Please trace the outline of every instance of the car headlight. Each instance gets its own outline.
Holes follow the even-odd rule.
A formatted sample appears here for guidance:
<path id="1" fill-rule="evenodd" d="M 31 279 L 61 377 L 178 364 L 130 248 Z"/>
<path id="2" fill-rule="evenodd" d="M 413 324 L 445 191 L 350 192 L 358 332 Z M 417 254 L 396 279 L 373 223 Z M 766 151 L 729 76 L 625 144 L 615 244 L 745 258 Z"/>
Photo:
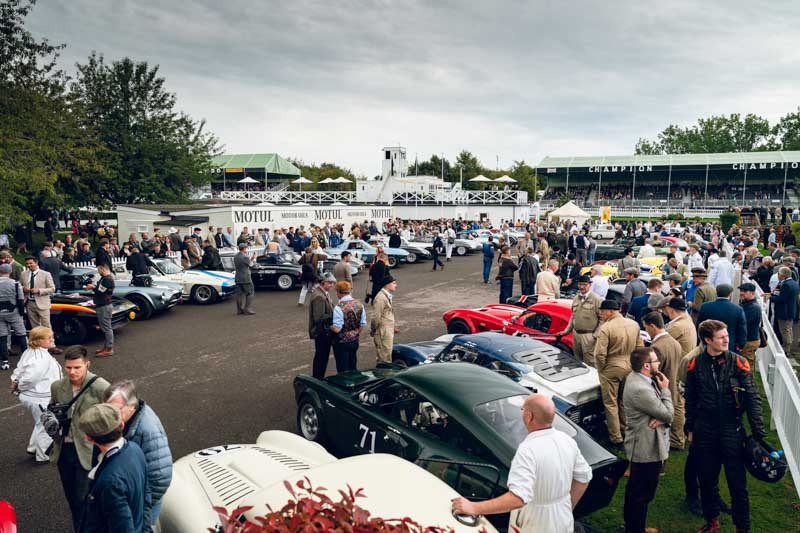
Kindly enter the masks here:
<path id="1" fill-rule="evenodd" d="M 167 299 L 167 295 L 165 291 L 162 291 L 160 295 L 161 300 L 163 301 Z"/>
<path id="2" fill-rule="evenodd" d="M 136 313 L 132 311 L 130 311 L 129 314 L 129 318 L 130 320 L 134 320 L 136 316 Z"/>

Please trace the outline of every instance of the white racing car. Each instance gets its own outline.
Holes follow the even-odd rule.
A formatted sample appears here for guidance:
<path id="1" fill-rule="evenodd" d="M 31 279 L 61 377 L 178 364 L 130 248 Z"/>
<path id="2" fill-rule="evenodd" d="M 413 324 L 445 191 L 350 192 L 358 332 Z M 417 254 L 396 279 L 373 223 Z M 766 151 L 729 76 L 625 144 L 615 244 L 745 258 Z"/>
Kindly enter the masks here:
<path id="1" fill-rule="evenodd" d="M 291 433 L 280 431 L 266 431 L 260 434 L 255 444 L 222 445 L 209 448 L 181 458 L 174 465 L 172 482 L 164 498 L 159 524 L 161 533 L 192 533 L 206 531 L 221 531 L 219 517 L 212 507 L 223 507 L 229 512 L 239 507 L 253 507 L 240 519 L 253 521 L 255 516 L 264 516 L 270 509 L 279 510 L 292 498 L 284 483 L 289 483 L 299 495 L 304 496 L 296 487 L 296 482 L 307 477 L 313 487 L 326 487 L 325 495 L 337 502 L 340 490 L 364 489 L 365 498 L 358 498 L 355 503 L 375 516 L 387 519 L 408 517 L 424 526 L 436 526 L 461 532 L 496 531 L 483 517 L 463 516 L 456 517 L 451 514 L 451 500 L 459 495 L 433 474 L 394 455 L 380 454 L 361 455 L 339 460 L 318 444 Z"/>
<path id="2" fill-rule="evenodd" d="M 227 298 L 234 294 L 235 288 L 235 275 L 224 271 L 210 271 L 195 269 L 185 270 L 170 259 L 165 258 L 153 259 L 148 258 L 150 273 L 153 282 L 168 282 L 179 283 L 183 288 L 183 299 L 200 304 L 210 304 Z M 118 279 L 131 280 L 131 272 L 123 271 L 114 273 Z"/>

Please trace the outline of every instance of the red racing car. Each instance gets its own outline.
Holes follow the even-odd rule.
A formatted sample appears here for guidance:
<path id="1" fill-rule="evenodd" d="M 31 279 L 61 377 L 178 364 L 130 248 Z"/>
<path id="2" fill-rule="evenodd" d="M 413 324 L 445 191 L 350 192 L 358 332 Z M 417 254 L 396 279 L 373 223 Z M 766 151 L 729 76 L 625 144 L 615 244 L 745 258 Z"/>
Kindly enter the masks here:
<path id="1" fill-rule="evenodd" d="M 509 335 L 525 335 L 552 344 L 558 345 L 562 349 L 572 353 L 573 338 L 571 333 L 557 340 L 556 334 L 565 329 L 571 316 L 571 300 L 559 299 L 536 303 L 525 309 L 514 305 L 500 304 L 491 304 L 475 309 L 456 309 L 445 312 L 443 316 L 449 334 L 466 334 L 487 331 L 500 331 Z"/>

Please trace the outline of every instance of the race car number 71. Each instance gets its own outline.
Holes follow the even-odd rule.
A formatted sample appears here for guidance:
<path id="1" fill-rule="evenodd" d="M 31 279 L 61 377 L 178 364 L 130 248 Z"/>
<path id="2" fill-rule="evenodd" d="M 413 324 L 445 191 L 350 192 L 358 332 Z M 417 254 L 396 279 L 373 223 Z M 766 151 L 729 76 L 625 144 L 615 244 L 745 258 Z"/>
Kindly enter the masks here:
<path id="1" fill-rule="evenodd" d="M 363 424 L 359 424 L 359 430 L 364 432 L 361 439 L 360 446 L 364 450 L 368 434 L 371 438 L 369 453 L 375 453 L 375 447 L 376 431 L 370 431 L 368 427 Z"/>

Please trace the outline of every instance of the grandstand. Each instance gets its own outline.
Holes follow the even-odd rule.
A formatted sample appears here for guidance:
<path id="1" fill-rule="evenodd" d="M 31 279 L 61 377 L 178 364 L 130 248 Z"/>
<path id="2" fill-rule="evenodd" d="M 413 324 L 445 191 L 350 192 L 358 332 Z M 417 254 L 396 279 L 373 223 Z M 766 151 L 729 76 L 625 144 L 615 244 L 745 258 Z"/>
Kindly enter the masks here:
<path id="1" fill-rule="evenodd" d="M 774 151 L 766 152 L 586 157 L 545 157 L 536 168 L 537 175 L 547 178 L 548 186 L 541 200 L 545 203 L 554 201 L 567 191 L 580 206 L 594 208 L 607 205 L 638 207 L 667 207 L 677 209 L 694 209 L 720 207 L 732 205 L 748 206 L 797 205 L 795 180 L 800 179 L 800 151 Z"/>

